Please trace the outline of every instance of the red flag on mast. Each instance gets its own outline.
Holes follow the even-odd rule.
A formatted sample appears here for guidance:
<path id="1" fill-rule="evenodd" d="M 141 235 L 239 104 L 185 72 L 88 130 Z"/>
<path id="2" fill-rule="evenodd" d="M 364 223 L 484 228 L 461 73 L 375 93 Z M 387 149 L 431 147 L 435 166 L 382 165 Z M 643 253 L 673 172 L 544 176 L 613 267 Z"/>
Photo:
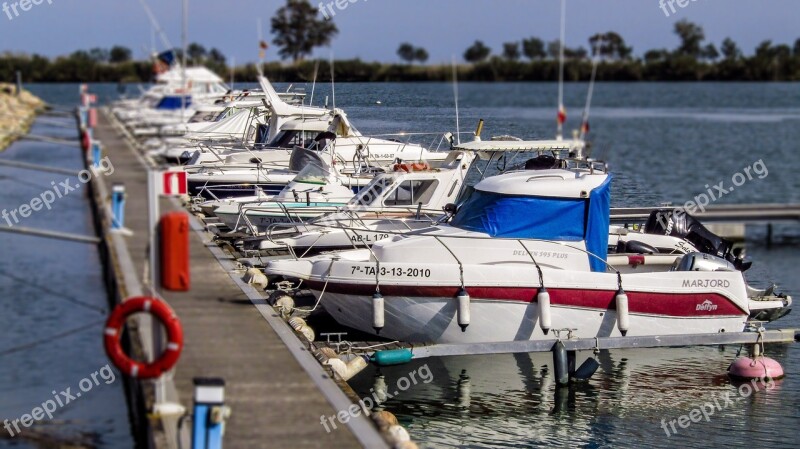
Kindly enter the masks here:
<path id="1" fill-rule="evenodd" d="M 559 124 L 562 125 L 564 124 L 567 118 L 567 115 L 566 110 L 563 105 L 560 105 L 558 113 L 557 118 Z"/>

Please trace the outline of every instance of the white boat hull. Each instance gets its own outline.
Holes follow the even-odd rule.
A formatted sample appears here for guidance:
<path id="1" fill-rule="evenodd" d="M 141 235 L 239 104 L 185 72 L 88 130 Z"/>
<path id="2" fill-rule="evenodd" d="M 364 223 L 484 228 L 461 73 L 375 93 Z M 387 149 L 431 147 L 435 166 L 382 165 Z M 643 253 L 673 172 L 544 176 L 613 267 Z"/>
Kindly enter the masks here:
<path id="1" fill-rule="evenodd" d="M 498 342 L 524 340 L 551 340 L 556 338 L 553 330 L 546 336 L 538 324 L 537 302 L 528 302 L 476 299 L 471 301 L 471 322 L 463 333 L 457 322 L 457 303 L 455 299 L 436 297 L 386 297 L 385 299 L 385 326 L 378 335 L 390 339 L 412 342 L 463 343 Z M 742 331 L 747 314 L 700 317 L 685 317 L 631 313 L 630 318 L 630 329 L 626 336 L 693 334 Z M 551 311 L 553 329 L 574 329 L 572 336 L 582 338 L 621 336 L 617 326 L 616 310 L 553 305 Z M 366 332 L 373 333 L 371 297 L 326 293 L 322 302 L 327 311 L 341 324 Z"/>
<path id="2" fill-rule="evenodd" d="M 385 325 L 379 336 L 408 342 L 468 343 L 555 339 L 554 331 L 545 336 L 540 324 L 537 299 L 538 285 L 534 271 L 505 267 L 508 281 L 502 283 L 491 281 L 502 268 L 489 266 L 479 267 L 485 280 L 465 286 L 469 294 L 471 322 L 464 333 L 458 324 L 457 313 L 458 272 L 451 273 L 457 278 L 442 283 L 442 267 L 435 264 L 380 264 L 380 289 L 385 305 Z M 741 272 L 675 272 L 623 275 L 623 284 L 628 297 L 630 326 L 626 336 L 695 334 L 742 331 L 750 313 Z M 275 274 L 275 267 L 288 276 L 294 266 L 299 276 L 318 299 L 322 295 L 321 304 L 339 323 L 374 335 L 372 297 L 376 289 L 374 264 L 343 260 L 330 263 L 321 259 L 314 262 L 306 261 L 273 261 L 268 268 L 268 274 Z M 617 276 L 610 273 L 588 273 L 578 276 L 556 270 L 545 270 L 544 277 L 551 303 L 551 329 L 574 329 L 572 336 L 583 338 L 620 336 L 616 306 Z M 466 265 L 464 278 L 479 278 L 478 272 Z M 353 259 L 364 251 L 353 252 Z"/>

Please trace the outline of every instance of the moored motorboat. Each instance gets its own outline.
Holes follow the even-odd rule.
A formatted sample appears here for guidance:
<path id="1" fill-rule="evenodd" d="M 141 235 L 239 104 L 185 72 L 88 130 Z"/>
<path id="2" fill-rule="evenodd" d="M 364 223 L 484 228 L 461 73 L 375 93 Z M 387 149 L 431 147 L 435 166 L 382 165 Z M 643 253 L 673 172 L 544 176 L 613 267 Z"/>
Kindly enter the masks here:
<path id="1" fill-rule="evenodd" d="M 475 157 L 472 153 L 455 150 L 449 153 L 448 158 L 439 168 L 434 169 L 424 164 L 397 164 L 392 171 L 379 174 L 352 199 L 346 205 L 307 223 L 293 223 L 287 226 L 270 226 L 265 234 L 245 243 L 245 249 L 254 249 L 273 254 L 277 252 L 292 252 L 300 254 L 310 254 L 333 250 L 364 247 L 391 236 L 396 232 L 410 231 L 430 226 L 443 214 L 442 210 L 447 204 L 455 202 L 464 185 L 467 173 Z"/>
<path id="2" fill-rule="evenodd" d="M 514 171 L 480 181 L 471 197 L 460 206 L 449 222 L 377 242 L 369 249 L 338 252 L 305 259 L 271 261 L 266 274 L 304 280 L 303 285 L 321 297 L 321 303 L 340 324 L 394 339 L 415 342 L 491 342 L 556 338 L 550 329 L 571 329 L 574 337 L 694 334 L 742 331 L 758 302 L 751 295 L 742 273 L 726 260 L 708 254 L 686 253 L 672 271 L 649 271 L 646 265 L 635 272 L 622 273 L 607 262 L 610 192 L 610 175 L 594 170 L 547 169 Z M 768 294 L 777 311 L 789 307 L 792 299 Z"/>

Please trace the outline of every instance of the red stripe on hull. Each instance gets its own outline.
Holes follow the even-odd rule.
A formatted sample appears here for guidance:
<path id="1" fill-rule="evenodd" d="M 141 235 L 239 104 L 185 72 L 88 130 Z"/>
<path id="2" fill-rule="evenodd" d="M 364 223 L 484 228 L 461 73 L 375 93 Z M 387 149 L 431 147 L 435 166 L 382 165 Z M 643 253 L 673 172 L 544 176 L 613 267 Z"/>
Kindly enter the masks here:
<path id="1" fill-rule="evenodd" d="M 749 314 L 724 296 L 716 293 L 656 293 L 627 291 L 630 313 L 676 317 L 733 316 Z M 615 301 L 616 291 L 569 289 L 548 289 L 552 305 L 557 306 L 587 308 L 602 311 L 615 309 Z M 473 299 L 482 300 L 514 301 L 534 303 L 539 289 L 527 287 L 468 287 L 466 289 Z M 460 287 L 432 286 L 381 285 L 380 290 L 383 296 L 412 297 L 455 298 Z M 371 296 L 375 291 L 374 285 L 329 283 L 326 292 L 362 296 Z M 305 281 L 305 287 L 319 291 L 323 288 L 324 282 Z"/>

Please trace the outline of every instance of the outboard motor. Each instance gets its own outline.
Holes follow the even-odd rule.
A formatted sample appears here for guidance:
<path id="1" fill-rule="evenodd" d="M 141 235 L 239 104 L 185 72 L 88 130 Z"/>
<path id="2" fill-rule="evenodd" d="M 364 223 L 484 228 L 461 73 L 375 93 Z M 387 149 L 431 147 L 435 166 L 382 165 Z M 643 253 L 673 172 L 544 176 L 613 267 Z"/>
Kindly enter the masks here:
<path id="1" fill-rule="evenodd" d="M 699 271 L 703 272 L 726 271 L 737 271 L 736 267 L 730 262 L 726 260 L 712 255 L 697 252 L 684 255 L 675 270 L 676 271 Z"/>
<path id="2" fill-rule="evenodd" d="M 675 214 L 673 209 L 658 209 L 651 213 L 644 227 L 644 233 L 656 235 L 664 235 L 676 237 L 686 240 L 703 253 L 715 256 L 731 263 L 741 271 L 746 271 L 753 264 L 736 257 L 732 252 L 733 246 L 732 242 L 716 235 L 710 231 L 698 220 L 687 213 Z"/>

